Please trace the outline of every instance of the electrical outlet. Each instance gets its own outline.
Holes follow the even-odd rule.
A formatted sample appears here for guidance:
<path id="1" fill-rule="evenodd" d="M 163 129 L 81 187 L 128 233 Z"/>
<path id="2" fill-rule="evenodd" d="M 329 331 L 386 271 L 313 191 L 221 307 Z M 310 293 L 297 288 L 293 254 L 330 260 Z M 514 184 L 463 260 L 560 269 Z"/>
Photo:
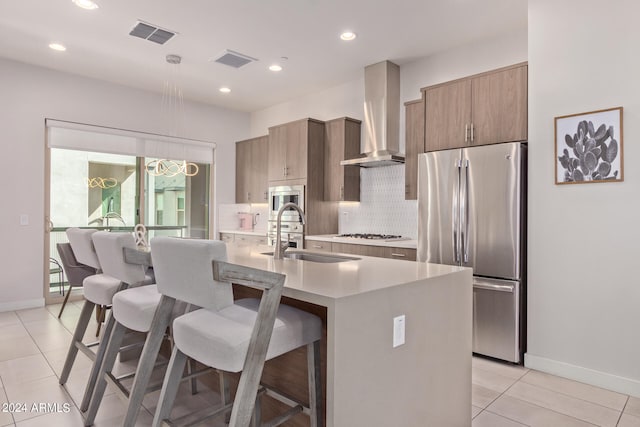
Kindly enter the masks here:
<path id="1" fill-rule="evenodd" d="M 20 217 L 20 225 L 23 226 L 29 225 L 29 218 L 28 214 L 21 214 Z"/>
<path id="2" fill-rule="evenodd" d="M 405 315 L 401 315 L 393 318 L 393 349 L 401 345 L 405 344 Z"/>

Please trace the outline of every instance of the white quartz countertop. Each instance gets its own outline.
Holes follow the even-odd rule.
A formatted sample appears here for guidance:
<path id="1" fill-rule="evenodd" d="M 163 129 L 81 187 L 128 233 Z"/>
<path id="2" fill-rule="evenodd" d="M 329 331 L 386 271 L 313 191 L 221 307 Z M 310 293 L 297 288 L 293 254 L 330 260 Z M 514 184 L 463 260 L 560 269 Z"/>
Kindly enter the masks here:
<path id="1" fill-rule="evenodd" d="M 224 229 L 226 230 L 221 230 L 218 232 L 223 233 L 238 234 L 265 237 L 267 236 L 267 231 L 254 231 L 242 230 L 238 230 Z"/>
<path id="2" fill-rule="evenodd" d="M 389 247 L 400 248 L 417 249 L 417 240 L 403 240 L 389 241 L 370 239 L 366 239 L 343 237 L 338 237 L 334 234 L 329 235 L 319 235 L 305 236 L 305 240 L 330 242 L 354 244 Z"/>
<path id="3" fill-rule="evenodd" d="M 363 294 L 374 291 L 422 281 L 441 276 L 466 271 L 470 278 L 471 270 L 463 267 L 424 263 L 356 255 L 343 255 L 359 259 L 333 263 L 322 263 L 289 259 L 277 260 L 263 252 L 272 252 L 274 248 L 267 246 L 242 246 L 231 243 L 227 245 L 229 262 L 284 274 L 287 276 L 283 295 L 320 305 L 331 306 L 338 300 Z"/>

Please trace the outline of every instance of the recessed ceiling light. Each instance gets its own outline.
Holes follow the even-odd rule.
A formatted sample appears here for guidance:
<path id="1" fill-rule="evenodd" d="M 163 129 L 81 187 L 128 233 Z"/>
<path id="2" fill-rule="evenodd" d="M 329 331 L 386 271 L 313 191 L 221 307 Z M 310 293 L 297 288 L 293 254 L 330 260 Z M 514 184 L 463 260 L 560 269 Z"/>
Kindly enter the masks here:
<path id="1" fill-rule="evenodd" d="M 348 31 L 344 31 L 340 36 L 341 39 L 345 41 L 350 41 L 355 39 L 356 38 L 356 34 L 354 32 Z"/>
<path id="2" fill-rule="evenodd" d="M 227 87 L 221 87 L 219 90 L 220 92 L 225 93 L 230 93 L 231 91 L 231 89 Z"/>
<path id="3" fill-rule="evenodd" d="M 91 10 L 97 9 L 99 6 L 94 2 L 90 0 L 72 0 L 74 4 L 84 9 Z"/>
<path id="4" fill-rule="evenodd" d="M 272 64 L 274 65 L 269 66 L 269 70 L 276 72 L 283 70 L 281 66 L 277 64 Z"/>
<path id="5" fill-rule="evenodd" d="M 48 46 L 52 49 L 58 51 L 66 51 L 66 47 L 64 45 L 57 43 L 52 43 Z"/>

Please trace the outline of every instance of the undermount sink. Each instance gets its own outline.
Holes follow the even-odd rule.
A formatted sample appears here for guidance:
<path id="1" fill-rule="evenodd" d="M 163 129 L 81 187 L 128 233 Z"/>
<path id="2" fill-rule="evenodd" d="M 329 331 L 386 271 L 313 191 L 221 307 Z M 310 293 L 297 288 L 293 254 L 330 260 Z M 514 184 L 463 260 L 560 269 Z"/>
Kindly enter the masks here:
<path id="1" fill-rule="evenodd" d="M 284 253 L 283 257 L 291 259 L 314 262 L 321 263 L 333 263 L 357 260 L 361 258 L 336 255 L 325 253 L 318 253 L 295 251 L 288 251 Z M 273 252 L 266 252 L 262 255 L 268 255 L 273 256 Z"/>

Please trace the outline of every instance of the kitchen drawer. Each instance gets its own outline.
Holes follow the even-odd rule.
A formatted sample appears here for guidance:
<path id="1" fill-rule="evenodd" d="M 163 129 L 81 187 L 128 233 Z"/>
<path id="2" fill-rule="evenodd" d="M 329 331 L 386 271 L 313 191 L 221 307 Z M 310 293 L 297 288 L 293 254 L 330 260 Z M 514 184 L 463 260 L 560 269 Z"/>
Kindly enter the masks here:
<path id="1" fill-rule="evenodd" d="M 220 233 L 220 240 L 227 243 L 230 243 L 234 242 L 234 234 L 230 233 Z"/>
<path id="2" fill-rule="evenodd" d="M 267 236 L 258 236 L 250 235 L 236 234 L 235 236 L 234 243 L 241 245 L 267 245 Z"/>
<path id="3" fill-rule="evenodd" d="M 267 245 L 268 241 L 266 236 L 248 235 L 244 234 L 224 233 L 220 233 L 220 240 L 221 240 L 227 243 L 234 243 L 240 245 Z"/>
<path id="4" fill-rule="evenodd" d="M 332 243 L 332 252 L 344 253 L 367 256 L 380 257 L 386 257 L 386 252 L 387 248 L 380 246 L 366 245 L 354 244 L 336 243 Z"/>
<path id="5" fill-rule="evenodd" d="M 387 250 L 385 257 L 395 259 L 405 260 L 412 261 L 416 261 L 416 257 L 417 251 L 416 249 L 406 248 L 384 248 Z"/>
<path id="6" fill-rule="evenodd" d="M 305 249 L 316 251 L 327 252 L 332 252 L 332 243 L 330 242 L 307 240 Z"/>

